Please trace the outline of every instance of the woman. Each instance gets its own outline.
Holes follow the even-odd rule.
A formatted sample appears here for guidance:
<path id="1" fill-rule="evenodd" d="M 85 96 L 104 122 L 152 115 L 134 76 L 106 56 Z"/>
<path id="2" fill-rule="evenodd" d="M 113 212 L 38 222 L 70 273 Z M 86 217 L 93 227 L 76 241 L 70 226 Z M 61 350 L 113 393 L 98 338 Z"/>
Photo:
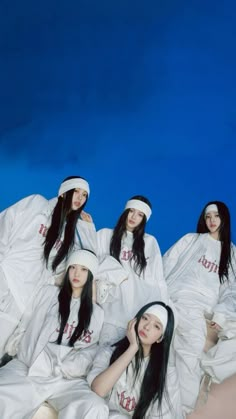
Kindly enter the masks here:
<path id="1" fill-rule="evenodd" d="M 42 403 L 46 400 L 59 414 L 58 418 L 77 418 L 76 414 L 81 377 L 86 376 L 96 352 L 104 315 L 102 309 L 92 301 L 92 289 L 93 277 L 96 271 L 98 263 L 97 258 L 93 253 L 87 250 L 79 250 L 72 253 L 67 262 L 67 269 L 61 288 L 50 285 L 42 287 L 36 298 L 32 308 L 33 315 L 29 317 L 27 312 L 23 317 L 14 336 L 10 338 L 7 346 L 10 354 L 17 352 L 17 357 L 0 369 L 0 410 L 3 419 L 32 417 Z"/>
<path id="2" fill-rule="evenodd" d="M 59 189 L 58 197 L 49 201 L 39 195 L 32 195 L 23 199 L 7 209 L 0 214 L 0 226 L 1 230 L 0 245 L 0 327 L 1 331 L 0 358 L 3 354 L 6 341 L 16 327 L 30 300 L 34 298 L 41 286 L 46 283 L 54 283 L 64 272 L 66 259 L 72 250 L 85 247 L 92 250 L 96 250 L 96 232 L 90 216 L 83 211 L 89 195 L 89 183 L 81 177 L 72 176 L 64 180 Z"/>
<path id="3" fill-rule="evenodd" d="M 97 276 L 97 297 L 98 301 L 102 306 L 105 312 L 105 322 L 101 338 L 102 343 L 113 343 L 125 335 L 125 331 L 127 323 L 135 314 L 142 305 L 155 299 L 167 302 L 167 288 L 163 276 L 162 260 L 159 246 L 154 236 L 145 233 L 146 224 L 152 213 L 150 200 L 142 196 L 135 196 L 126 203 L 125 208 L 118 221 L 114 229 L 103 229 L 97 232 L 98 244 L 98 255 L 100 258 L 100 264 Z"/>
<path id="4" fill-rule="evenodd" d="M 173 313 L 170 307 L 161 302 L 151 302 L 143 307 L 128 324 L 126 337 L 109 348 L 103 347 L 96 356 L 93 366 L 87 377 L 93 391 L 101 397 L 106 397 L 109 411 L 103 418 L 124 418 L 131 417 L 135 419 L 154 418 L 170 419 L 175 418 L 182 419 L 182 414 L 177 379 L 174 365 L 169 362 L 170 345 L 173 333 L 174 323 Z"/>
<path id="5" fill-rule="evenodd" d="M 197 234 L 188 234 L 182 238 L 167 251 L 163 258 L 164 273 L 167 283 L 169 294 L 178 312 L 178 325 L 175 336 L 174 345 L 177 352 L 177 366 L 179 375 L 184 412 L 191 412 L 194 408 L 199 390 L 201 375 L 200 361 L 203 356 L 207 332 L 207 322 L 211 329 L 217 332 L 226 326 L 235 310 L 236 304 L 236 298 L 235 287 L 232 286 L 235 281 L 235 246 L 231 243 L 230 228 L 230 216 L 229 211 L 225 204 L 219 201 L 213 201 L 205 205 L 198 221 Z"/>

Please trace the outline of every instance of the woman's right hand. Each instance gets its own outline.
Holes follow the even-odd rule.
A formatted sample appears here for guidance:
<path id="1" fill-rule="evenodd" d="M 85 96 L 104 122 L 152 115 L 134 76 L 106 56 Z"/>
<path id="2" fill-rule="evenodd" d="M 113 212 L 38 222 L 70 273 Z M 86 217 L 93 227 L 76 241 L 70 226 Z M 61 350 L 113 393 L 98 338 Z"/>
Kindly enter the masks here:
<path id="1" fill-rule="evenodd" d="M 137 350 L 139 346 L 138 344 L 138 340 L 135 329 L 135 324 L 137 323 L 137 319 L 135 318 L 128 322 L 126 335 L 130 343 L 130 346 L 134 346 Z"/>

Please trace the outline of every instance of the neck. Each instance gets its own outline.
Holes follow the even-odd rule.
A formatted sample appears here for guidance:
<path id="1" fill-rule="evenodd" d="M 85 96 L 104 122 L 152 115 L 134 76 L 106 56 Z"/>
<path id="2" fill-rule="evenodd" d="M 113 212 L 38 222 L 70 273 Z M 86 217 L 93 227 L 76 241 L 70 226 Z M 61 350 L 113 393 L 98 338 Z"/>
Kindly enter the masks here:
<path id="1" fill-rule="evenodd" d="M 143 343 L 142 347 L 143 351 L 143 356 L 145 357 L 149 356 L 151 348 L 151 345 L 144 345 Z"/>
<path id="2" fill-rule="evenodd" d="M 209 234 L 213 239 L 218 240 L 219 240 L 219 232 L 217 231 L 213 233 L 209 233 Z"/>
<path id="3" fill-rule="evenodd" d="M 83 289 L 78 288 L 80 289 L 72 289 L 72 297 L 75 298 L 79 298 L 81 296 L 82 290 Z"/>

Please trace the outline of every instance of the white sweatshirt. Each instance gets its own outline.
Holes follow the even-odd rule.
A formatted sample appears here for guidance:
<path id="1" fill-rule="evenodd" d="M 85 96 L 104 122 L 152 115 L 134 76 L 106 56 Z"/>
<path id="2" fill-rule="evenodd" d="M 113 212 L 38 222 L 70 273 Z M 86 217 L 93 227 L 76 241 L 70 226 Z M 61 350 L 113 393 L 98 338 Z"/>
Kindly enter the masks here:
<path id="1" fill-rule="evenodd" d="M 110 413 L 118 412 L 128 417 L 132 417 L 136 405 L 140 396 L 141 385 L 149 361 L 149 357 L 143 359 L 138 377 L 134 384 L 134 359 L 129 365 L 127 369 L 122 374 L 107 397 Z M 150 406 L 145 417 L 149 419 L 159 418 L 166 419 L 179 419 L 183 418 L 177 375 L 174 363 L 174 359 L 170 357 L 170 361 L 168 366 L 166 382 L 166 386 L 170 401 L 170 406 L 165 397 L 163 397 L 162 406 L 162 416 L 160 416 L 160 411 L 156 403 Z M 99 350 L 93 362 L 93 365 L 87 376 L 87 380 L 90 386 L 95 378 L 98 375 L 109 367 L 111 355 L 114 350 L 114 347 L 106 346 Z"/>
<path id="2" fill-rule="evenodd" d="M 232 243 L 231 250 L 231 255 L 234 272 L 229 267 L 229 281 L 225 281 L 224 284 L 220 284 L 218 273 L 221 250 L 221 242 L 215 240 L 208 234 L 203 234 L 191 233 L 184 236 L 167 251 L 163 257 L 164 274 L 167 282 L 168 289 L 170 296 L 174 303 L 180 304 L 201 309 L 205 316 L 211 318 L 223 328 L 226 322 L 235 311 L 236 307 L 235 277 L 236 271 L 235 247 Z"/>
<path id="3" fill-rule="evenodd" d="M 74 329 L 78 322 L 78 312 L 80 305 L 80 299 L 72 299 L 71 304 L 71 310 L 64 333 L 61 345 L 57 345 L 55 342 L 58 336 L 59 329 L 58 314 L 58 298 L 59 288 L 52 285 L 47 285 L 42 287 L 31 307 L 25 313 L 13 336 L 9 339 L 7 347 L 9 353 L 17 351 L 17 358 L 29 368 L 28 375 L 49 377 L 53 376 L 62 375 L 67 378 L 74 378 L 86 375 L 88 369 L 97 351 L 97 345 L 104 318 L 104 312 L 97 304 L 93 304 L 93 311 L 88 331 L 81 336 L 75 343 L 73 347 L 68 346 L 68 341 Z M 18 350 L 14 347 L 18 343 Z M 17 342 L 20 336 L 20 343 Z"/>
<path id="4" fill-rule="evenodd" d="M 121 246 L 120 259 L 121 263 L 110 255 L 110 243 L 113 232 L 111 229 L 102 229 L 97 232 L 98 248 L 98 255 L 100 259 L 100 263 L 99 270 L 96 276 L 98 280 L 98 294 L 99 292 L 99 287 L 107 286 L 108 291 L 107 296 L 100 301 L 105 312 L 105 321 L 120 327 L 126 328 L 128 321 L 133 318 L 143 305 L 156 300 L 167 302 L 167 287 L 163 275 L 162 258 L 158 243 L 154 237 L 148 234 L 144 234 L 145 250 L 145 255 L 147 263 L 145 270 L 140 276 L 135 273 L 133 260 L 131 260 L 132 254 L 133 234 L 127 231 L 122 240 Z"/>

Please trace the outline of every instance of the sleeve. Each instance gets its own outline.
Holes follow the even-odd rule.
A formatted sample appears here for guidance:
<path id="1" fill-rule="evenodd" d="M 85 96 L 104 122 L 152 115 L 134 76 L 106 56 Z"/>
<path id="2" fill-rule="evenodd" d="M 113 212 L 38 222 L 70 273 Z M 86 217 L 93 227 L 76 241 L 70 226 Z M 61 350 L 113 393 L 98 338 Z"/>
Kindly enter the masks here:
<path id="1" fill-rule="evenodd" d="M 163 264 L 164 276 L 166 280 L 168 280 L 172 273 L 174 269 L 178 266 L 179 262 L 181 256 L 185 253 L 189 246 L 191 246 L 193 242 L 198 236 L 197 234 L 193 233 L 189 233 L 177 241 L 163 256 Z"/>
<path id="2" fill-rule="evenodd" d="M 64 377 L 68 379 L 72 379 L 86 376 L 92 363 L 98 349 L 98 345 L 94 344 L 86 348 L 76 350 L 74 349 L 67 355 L 61 364 L 61 371 Z"/>
<path id="3" fill-rule="evenodd" d="M 110 244 L 113 231 L 113 230 L 105 228 L 103 228 L 97 232 L 97 256 L 102 259 L 103 259 L 105 255 L 110 255 Z"/>
<path id="4" fill-rule="evenodd" d="M 33 217 L 35 212 L 37 212 L 40 210 L 39 208 L 43 207 L 47 201 L 45 198 L 40 195 L 31 195 L 22 199 L 13 205 L 6 209 L 0 213 L 0 226 L 1 230 L 0 243 L 0 262 L 2 261 L 11 237 L 14 239 L 14 233 L 15 235 L 14 227 L 17 227 L 18 219 L 21 216 L 27 219 L 28 214 L 25 214 L 27 210 L 29 214 L 29 208 L 30 210 L 30 217 Z"/>
<path id="5" fill-rule="evenodd" d="M 10 207 L 2 212 L 0 214 L 0 225 L 1 229 L 0 242 L 0 263 L 3 259 L 4 253 L 7 247 L 12 228 L 14 222 L 17 209 L 17 205 Z"/>
<path id="6" fill-rule="evenodd" d="M 102 260 L 100 257 L 100 262 L 96 276 L 96 296 L 98 304 L 102 304 L 106 301 L 111 300 L 112 302 L 113 297 L 113 293 L 114 287 L 118 286 L 125 280 L 127 280 L 127 273 L 120 263 L 116 259 L 109 255 L 105 255 Z"/>
<path id="7" fill-rule="evenodd" d="M 232 246 L 231 261 L 231 265 L 229 268 L 229 278 L 224 283 L 220 285 L 218 302 L 214 309 L 214 312 L 212 320 L 224 329 L 227 329 L 227 323 L 231 321 L 236 321 L 236 267 L 235 246 Z"/>
<path id="8" fill-rule="evenodd" d="M 104 347 L 100 347 L 99 351 L 97 353 L 93 363 L 92 367 L 87 376 L 87 380 L 90 386 L 95 378 L 109 367 L 110 363 L 110 359 L 112 354 L 114 350 L 115 349 L 109 346 L 102 346 Z"/>
<path id="9" fill-rule="evenodd" d="M 73 250 L 84 249 L 88 249 L 92 251 L 96 254 L 97 254 L 97 238 L 96 231 L 94 223 L 88 222 L 80 219 L 77 221 L 76 232 L 75 249 Z"/>
<path id="10" fill-rule="evenodd" d="M 51 298 L 54 298 L 54 296 L 57 292 L 57 287 L 49 285 L 46 285 L 41 288 L 37 294 L 36 298 L 32 299 L 29 304 L 22 317 L 18 325 L 11 336 L 9 338 L 5 346 L 5 352 L 11 356 L 15 356 L 18 351 L 19 345 L 23 337 L 32 318 L 33 314 L 37 308 L 39 304 L 41 304 L 44 299 L 49 300 L 51 293 Z"/>
<path id="11" fill-rule="evenodd" d="M 168 298 L 167 285 L 164 277 L 163 268 L 162 256 L 161 253 L 158 243 L 154 237 L 153 236 L 153 240 L 151 248 L 151 253 L 149 258 L 147 261 L 150 271 L 152 277 L 157 279 L 157 283 L 160 291 L 161 300 L 165 303 L 168 303 Z"/>

